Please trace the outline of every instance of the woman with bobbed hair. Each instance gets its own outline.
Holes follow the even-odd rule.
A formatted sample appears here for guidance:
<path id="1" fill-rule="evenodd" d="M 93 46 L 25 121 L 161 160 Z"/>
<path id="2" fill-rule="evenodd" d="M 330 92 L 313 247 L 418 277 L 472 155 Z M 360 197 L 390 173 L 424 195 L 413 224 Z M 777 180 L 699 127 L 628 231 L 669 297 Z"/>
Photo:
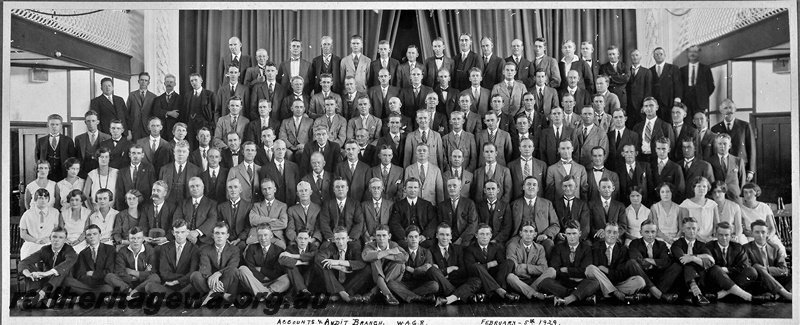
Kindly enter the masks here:
<path id="1" fill-rule="evenodd" d="M 48 179 L 48 175 L 50 174 L 52 167 L 47 160 L 37 160 L 34 171 L 36 172 L 37 178 L 28 184 L 25 189 L 25 197 L 23 201 L 25 210 L 31 209 L 34 205 L 34 194 L 39 189 L 46 189 L 49 194 L 49 199 L 47 203 L 48 207 L 55 207 L 57 191 L 56 182 Z"/>
<path id="2" fill-rule="evenodd" d="M 656 193 L 660 196 L 660 201 L 655 203 L 651 206 L 649 219 L 653 220 L 657 226 L 657 239 L 664 241 L 669 247 L 675 240 L 679 239 L 679 234 L 681 223 L 678 215 L 680 208 L 678 204 L 672 201 L 673 193 L 675 192 L 675 188 L 671 183 L 663 182 L 656 187 Z"/>
<path id="3" fill-rule="evenodd" d="M 111 193 L 112 196 L 117 196 L 115 192 L 118 173 L 117 169 L 109 166 L 110 160 L 110 150 L 105 147 L 101 147 L 96 152 L 98 167 L 88 173 L 83 192 L 87 194 L 89 200 L 87 201 L 90 209 L 94 211 L 97 210 L 95 198 L 96 193 L 101 189 L 108 189 Z"/>
<path id="4" fill-rule="evenodd" d="M 87 198 L 80 189 L 73 189 L 66 196 L 67 204 L 62 207 L 59 221 L 59 225 L 67 230 L 68 234 L 67 239 L 67 244 L 71 246 L 78 253 L 88 245 L 84 240 L 84 231 L 87 226 L 90 225 L 89 218 L 91 214 L 91 210 L 84 206 Z M 68 173 L 72 173 L 68 167 Z"/>
<path id="5" fill-rule="evenodd" d="M 130 244 L 128 237 L 128 231 L 132 228 L 138 226 L 140 213 L 139 207 L 144 199 L 142 193 L 136 189 L 130 189 L 124 196 L 128 209 L 119 211 L 115 219 L 114 227 L 111 235 L 118 248 L 126 246 Z"/>
<path id="6" fill-rule="evenodd" d="M 742 211 L 740 205 L 729 198 L 729 193 L 727 189 L 727 184 L 723 181 L 716 181 L 712 184 L 711 191 L 707 195 L 717 203 L 720 222 L 728 222 L 733 227 L 731 236 L 731 240 L 740 244 L 744 244 L 747 243 L 747 239 L 743 232 Z"/>
<path id="7" fill-rule="evenodd" d="M 679 215 L 681 219 L 691 216 L 697 220 L 698 230 L 696 235 L 698 240 L 704 242 L 708 242 L 714 239 L 714 232 L 715 226 L 719 221 L 719 214 L 716 202 L 707 198 L 710 185 L 709 181 L 705 177 L 699 176 L 691 178 L 686 193 L 688 197 L 689 190 L 693 190 L 693 196 L 684 200 L 681 204 Z"/>
<path id="8" fill-rule="evenodd" d="M 67 173 L 67 176 L 56 184 L 57 188 L 56 193 L 56 203 L 58 208 L 62 209 L 70 206 L 68 197 L 73 190 L 83 190 L 84 188 L 85 180 L 79 177 L 81 166 L 80 160 L 74 157 L 69 157 L 63 165 L 63 166 Z M 68 229 L 69 233 L 72 233 L 70 229 Z"/>
<path id="9" fill-rule="evenodd" d="M 767 241 L 779 245 L 785 252 L 785 247 L 777 235 L 775 218 L 772 209 L 765 203 L 757 201 L 762 192 L 760 186 L 754 183 L 748 183 L 743 186 L 742 191 L 743 201 L 741 205 L 743 229 L 743 233 L 749 241 L 753 241 L 752 229 L 750 229 L 751 223 L 757 220 L 762 220 L 766 222 L 768 228 Z"/>

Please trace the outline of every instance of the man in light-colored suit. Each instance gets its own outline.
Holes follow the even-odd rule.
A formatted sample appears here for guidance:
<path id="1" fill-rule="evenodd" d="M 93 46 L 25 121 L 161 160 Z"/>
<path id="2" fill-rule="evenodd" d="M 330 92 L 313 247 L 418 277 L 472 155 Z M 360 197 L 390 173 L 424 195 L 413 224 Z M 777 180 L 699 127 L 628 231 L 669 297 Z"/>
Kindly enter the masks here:
<path id="1" fill-rule="evenodd" d="M 285 249 L 286 244 L 284 231 L 287 227 L 288 222 L 287 205 L 280 201 L 275 199 L 276 187 L 274 181 L 268 178 L 260 181 L 260 185 L 261 191 L 264 197 L 263 201 L 255 203 L 249 213 L 249 222 L 250 230 L 246 240 L 249 245 L 258 242 L 257 226 L 264 223 L 269 224 L 273 235 L 271 242 Z"/>
<path id="2" fill-rule="evenodd" d="M 597 91 L 596 93 L 603 95 L 604 99 L 605 107 L 605 112 L 609 114 L 615 110 L 621 107 L 620 100 L 618 96 L 614 93 L 608 90 L 609 80 L 609 76 L 599 75 L 595 80 L 595 84 Z"/>
<path id="3" fill-rule="evenodd" d="M 341 76 L 343 81 L 349 76 L 355 77 L 357 88 L 358 91 L 365 92 L 367 89 L 366 83 L 370 70 L 371 59 L 362 53 L 363 45 L 363 38 L 359 35 L 353 35 L 350 39 L 351 54 L 343 58 L 341 62 Z"/>
<path id="4" fill-rule="evenodd" d="M 560 229 L 560 224 L 552 202 L 537 195 L 539 186 L 538 182 L 533 176 L 529 176 L 523 181 L 524 197 L 511 202 L 512 218 L 511 234 L 521 234 L 525 224 L 532 223 L 535 228 L 540 230 L 538 235 L 534 239 L 535 242 L 543 246 L 545 252 L 548 257 L 554 245 L 554 240 Z M 509 244 L 515 242 L 518 237 L 514 236 L 509 240 Z"/>
<path id="5" fill-rule="evenodd" d="M 333 81 L 333 75 L 326 73 L 322 73 L 319 78 L 320 80 L 321 92 L 316 93 L 311 97 L 307 113 L 310 118 L 315 119 L 326 114 L 325 105 L 325 99 L 329 97 L 333 98 L 336 104 L 336 108 L 339 109 L 342 107 L 342 100 L 339 94 L 332 92 L 331 88 Z"/>
<path id="6" fill-rule="evenodd" d="M 470 110 L 481 115 L 485 114 L 489 109 L 491 97 L 491 90 L 481 87 L 482 73 L 480 68 L 474 67 L 469 72 L 469 82 L 471 83 L 466 90 L 462 90 L 458 97 L 460 98 L 465 95 L 470 95 Z"/>
<path id="7" fill-rule="evenodd" d="M 303 78 L 302 94 L 306 96 L 310 94 L 312 89 L 311 82 L 313 80 L 313 76 L 311 73 L 311 63 L 300 57 L 303 49 L 301 40 L 295 38 L 290 41 L 290 58 L 280 63 L 276 79 L 282 86 L 288 89 L 291 87 L 290 83 L 294 77 L 298 76 Z"/>
<path id="8" fill-rule="evenodd" d="M 325 101 L 325 114 L 319 117 L 314 120 L 312 129 L 320 125 L 325 126 L 328 130 L 329 140 L 336 143 L 340 146 L 344 146 L 344 144 L 347 139 L 347 120 L 342 116 L 336 112 L 339 108 L 339 104 L 335 102 L 335 98 L 327 98 Z"/>
<path id="9" fill-rule="evenodd" d="M 546 255 L 544 247 L 536 242 L 537 231 L 534 223 L 527 222 L 522 225 L 518 235 L 514 239 L 510 241 L 506 249 L 506 258 L 510 260 L 514 263 L 514 271 L 507 276 L 507 279 L 509 287 L 522 294 L 529 299 L 536 298 L 539 300 L 545 300 L 545 295 L 538 291 L 541 282 L 549 278 L 555 278 L 557 272 L 552 268 L 548 268 Z"/>
<path id="10" fill-rule="evenodd" d="M 448 71 L 448 76 L 453 76 L 455 71 L 454 60 L 449 57 L 444 55 L 445 45 L 444 40 L 440 37 L 438 37 L 432 41 L 432 49 L 435 55 L 424 60 L 425 76 L 423 80 L 423 84 L 435 89 L 440 86 L 438 78 L 440 71 Z M 453 89 L 453 92 L 457 92 L 458 90 Z"/>
<path id="11" fill-rule="evenodd" d="M 483 152 L 482 157 L 486 162 L 473 173 L 474 178 L 471 197 L 477 202 L 484 201 L 484 196 L 483 185 L 490 179 L 496 182 L 500 191 L 497 196 L 505 203 L 510 203 L 511 199 L 513 183 L 511 178 L 511 174 L 508 168 L 500 164 L 497 157 L 499 153 L 495 144 L 487 142 L 480 146 Z"/>
<path id="12" fill-rule="evenodd" d="M 405 168 L 404 180 L 414 177 L 420 180 L 420 188 L 419 197 L 431 203 L 440 202 L 445 198 L 443 190 L 443 180 L 441 171 L 435 163 L 429 161 L 430 151 L 428 144 L 420 143 L 415 146 L 415 162 Z"/>
<path id="13" fill-rule="evenodd" d="M 593 147 L 600 146 L 607 152 L 608 148 L 608 140 L 606 132 L 599 127 L 594 123 L 596 116 L 593 107 L 583 107 L 581 116 L 583 120 L 583 124 L 574 130 L 571 139 L 577 149 L 573 152 L 573 159 L 582 165 L 587 166 L 591 165 L 591 151 Z"/>
<path id="14" fill-rule="evenodd" d="M 534 49 L 535 59 L 533 62 L 536 72 L 541 69 L 546 73 L 547 79 L 547 85 L 552 88 L 556 88 L 560 86 L 561 82 L 561 74 L 559 71 L 558 63 L 555 58 L 549 56 L 545 54 L 546 43 L 545 39 L 541 37 L 535 39 L 534 44 Z"/>
<path id="15" fill-rule="evenodd" d="M 304 115 L 305 109 L 303 100 L 297 99 L 292 104 L 292 108 L 293 116 L 282 121 L 279 133 L 279 138 L 287 140 L 287 147 L 289 150 L 286 157 L 291 160 L 298 151 L 302 154 L 305 144 L 309 142 L 312 135 L 311 131 L 313 123 L 313 120 Z M 294 159 L 295 161 L 299 161 L 298 159 Z"/>
<path id="16" fill-rule="evenodd" d="M 572 175 L 580 187 L 580 191 L 576 193 L 576 197 L 584 199 L 587 197 L 588 189 L 587 176 L 585 167 L 579 164 L 572 159 L 573 153 L 573 145 L 572 141 L 568 139 L 560 140 L 558 152 L 559 151 L 560 160 L 548 167 L 545 183 L 545 198 L 552 201 L 556 198 L 564 196 L 563 190 L 561 185 L 563 180 L 566 175 Z"/>
<path id="17" fill-rule="evenodd" d="M 503 113 L 507 114 L 510 116 L 515 116 L 520 110 L 523 94 L 526 93 L 526 88 L 522 81 L 514 80 L 517 72 L 516 70 L 517 66 L 514 62 L 506 62 L 503 71 L 504 80 L 494 85 L 492 89 L 492 95 L 499 94 L 503 97 L 504 106 L 503 107 Z"/>
<path id="18" fill-rule="evenodd" d="M 309 245 L 314 245 L 318 247 L 322 243 L 323 239 L 320 229 L 318 227 L 317 219 L 320 212 L 320 206 L 311 201 L 311 184 L 305 181 L 300 181 L 297 185 L 297 194 L 299 203 L 289 207 L 287 212 L 288 218 L 288 222 L 285 234 L 288 241 L 294 241 L 297 237 L 299 231 L 305 229 L 309 234 Z"/>
<path id="19" fill-rule="evenodd" d="M 429 148 L 429 162 L 438 167 L 445 164 L 444 151 L 440 134 L 430 129 L 429 111 L 422 109 L 417 112 L 416 120 L 419 128 L 407 136 L 404 151 L 404 161 L 403 166 L 406 167 L 413 163 L 415 148 L 420 144 L 427 144 Z"/>
<path id="20" fill-rule="evenodd" d="M 724 181 L 727 185 L 729 194 L 741 203 L 740 193 L 746 181 L 746 177 L 745 164 L 744 160 L 729 153 L 731 145 L 731 140 L 729 135 L 725 133 L 720 133 L 716 138 L 715 146 L 716 150 L 716 155 L 708 158 L 713 170 L 715 179 Z"/>
<path id="21" fill-rule="evenodd" d="M 378 73 L 379 84 L 370 88 L 367 93 L 370 100 L 372 109 L 371 114 L 381 118 L 388 117 L 391 111 L 389 107 L 389 100 L 394 97 L 398 96 L 400 92 L 400 88 L 392 85 L 390 83 L 392 77 L 388 69 L 381 69 Z"/>
<path id="22" fill-rule="evenodd" d="M 245 116 L 249 116 L 249 109 L 241 108 L 245 103 L 249 103 L 249 89 L 241 83 L 232 83 L 228 84 L 224 84 L 220 86 L 216 93 L 216 99 L 214 116 L 218 119 L 222 116 L 229 114 L 229 108 L 230 100 L 236 97 L 240 99 L 240 112 Z M 235 81 L 240 79 L 238 77 L 240 72 L 236 66 L 232 66 L 227 69 L 230 79 Z"/>
<path id="23" fill-rule="evenodd" d="M 369 180 L 368 190 L 370 194 L 370 198 L 366 199 L 361 203 L 364 214 L 364 222 L 365 228 L 362 236 L 362 240 L 364 244 L 371 242 L 375 240 L 376 228 L 380 225 L 384 225 L 388 226 L 389 219 L 394 201 L 383 197 L 384 187 L 382 179 L 375 177 Z"/>
<path id="24" fill-rule="evenodd" d="M 408 46 L 406 54 L 406 61 L 399 64 L 396 74 L 397 86 L 401 89 L 412 86 L 411 73 L 414 69 L 420 69 L 420 76 L 423 77 L 426 75 L 426 67 L 418 62 L 417 60 L 419 56 L 419 50 L 417 46 L 413 44 Z M 420 83 L 424 80 L 420 77 Z M 425 86 L 432 87 L 427 85 Z"/>
<path id="25" fill-rule="evenodd" d="M 130 93 L 126 102 L 128 110 L 127 124 L 126 128 L 131 132 L 133 139 L 139 139 L 148 135 L 148 124 L 150 117 L 154 115 L 153 109 L 153 104 L 157 96 L 148 90 L 150 82 L 150 75 L 146 72 L 141 72 L 138 77 L 139 89 L 135 90 Z"/>
<path id="26" fill-rule="evenodd" d="M 449 167 L 444 172 L 442 177 L 446 180 L 452 178 L 457 178 L 461 180 L 461 196 L 465 197 L 469 197 L 473 179 L 473 173 L 463 167 L 464 156 L 461 149 L 453 149 L 450 154 Z"/>
<path id="27" fill-rule="evenodd" d="M 493 110 L 484 115 L 484 119 L 487 129 L 485 130 L 481 130 L 476 136 L 477 148 L 483 148 L 486 143 L 494 144 L 497 151 L 497 163 L 502 166 L 507 166 L 507 158 L 511 155 L 512 151 L 511 138 L 508 132 L 499 129 L 499 112 Z M 485 156 L 478 156 L 478 167 L 485 165 L 486 160 Z"/>
<path id="28" fill-rule="evenodd" d="M 601 94 L 596 94 L 592 96 L 592 103 L 591 105 L 594 110 L 595 114 L 594 125 L 598 126 L 603 133 L 607 133 L 612 125 L 613 115 L 613 111 L 610 113 L 605 113 L 604 108 L 604 98 Z"/>
<path id="29" fill-rule="evenodd" d="M 444 153 L 446 157 L 451 157 L 453 151 L 457 149 L 461 151 L 464 168 L 470 172 L 474 171 L 477 166 L 477 162 L 478 156 L 477 147 L 474 135 L 468 132 L 463 132 L 464 114 L 460 111 L 456 111 L 450 114 L 450 122 L 452 127 L 452 131 L 444 136 L 442 142 L 443 140 Z"/>
<path id="30" fill-rule="evenodd" d="M 260 182 L 259 177 L 260 166 L 254 163 L 254 161 L 257 150 L 255 143 L 248 141 L 243 144 L 242 147 L 244 154 L 244 161 L 230 168 L 228 176 L 228 180 L 233 179 L 239 179 L 242 191 L 241 197 L 245 200 L 252 202 L 260 201 L 262 197 L 261 191 L 259 186 Z"/>
<path id="31" fill-rule="evenodd" d="M 359 115 L 349 120 L 347 127 L 347 139 L 355 139 L 356 131 L 362 128 L 367 129 L 370 144 L 376 144 L 380 134 L 382 123 L 380 119 L 370 114 L 371 109 L 370 105 L 370 101 L 368 97 L 362 97 L 357 99 L 357 104 Z"/>
<path id="32" fill-rule="evenodd" d="M 378 157 L 380 161 L 378 165 L 371 168 L 367 173 L 367 179 L 377 178 L 381 179 L 384 189 L 382 193 L 384 199 L 395 201 L 401 200 L 404 196 L 404 192 L 402 188 L 404 169 L 392 163 L 394 150 L 388 145 L 384 145 L 378 149 Z"/>
<path id="33" fill-rule="evenodd" d="M 244 138 L 244 132 L 249 120 L 241 114 L 243 102 L 241 98 L 235 97 L 231 97 L 228 106 L 230 110 L 230 114 L 220 117 L 216 124 L 214 140 L 214 145 L 217 149 L 221 150 L 227 146 L 224 139 L 228 133 L 235 132 L 238 134 L 240 139 Z"/>

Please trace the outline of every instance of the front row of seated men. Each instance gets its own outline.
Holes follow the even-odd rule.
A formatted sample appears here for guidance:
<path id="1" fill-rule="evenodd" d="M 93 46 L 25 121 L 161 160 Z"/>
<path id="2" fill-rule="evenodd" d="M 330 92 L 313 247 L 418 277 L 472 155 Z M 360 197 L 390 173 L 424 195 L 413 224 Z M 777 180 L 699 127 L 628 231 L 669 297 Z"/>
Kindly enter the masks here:
<path id="1" fill-rule="evenodd" d="M 730 295 L 756 303 L 776 299 L 791 300 L 791 280 L 782 251 L 766 240 L 767 226 L 761 219 L 752 223 L 755 241 L 743 245 L 730 241 L 731 225 L 724 221 L 716 225 L 717 240 L 706 243 L 696 240 L 697 222 L 690 216 L 683 220 L 683 236 L 668 249 L 665 243 L 656 239 L 657 225 L 650 219 L 641 224 L 643 237 L 632 241 L 628 249 L 618 241 L 620 227 L 612 221 L 606 224 L 600 241 L 593 243 L 581 240 L 581 224 L 572 219 L 565 223 L 564 240 L 556 244 L 548 262 L 543 246 L 536 242 L 537 228 L 534 222 L 526 221 L 505 248 L 492 240 L 492 227 L 485 223 L 478 224 L 474 240 L 465 246 L 452 243 L 453 229 L 446 223 L 439 224 L 435 231 L 435 244 L 427 248 L 420 246 L 422 229 L 412 224 L 405 228 L 405 248 L 391 240 L 392 233 L 387 225 L 377 225 L 373 239 L 363 247 L 349 236 L 347 228 L 339 225 L 333 229 L 333 239 L 320 246 L 310 244 L 310 233 L 304 228 L 297 229 L 294 241 L 285 249 L 273 243 L 273 230 L 265 222 L 256 227 L 257 241 L 247 246 L 243 253 L 231 243 L 228 226 L 223 220 L 213 225 L 213 245 L 196 245 L 187 240 L 189 232 L 185 219 L 174 219 L 171 231 L 175 241 L 154 248 L 144 244 L 143 230 L 137 226 L 129 230 L 130 245 L 116 252 L 112 245 L 100 245 L 100 227 L 92 224 L 85 229 L 86 248 L 78 255 L 65 241 L 67 234 L 65 228 L 57 227 L 51 233 L 51 243 L 22 261 L 19 267 L 29 292 L 17 302 L 20 308 L 50 305 L 71 294 L 100 293 L 106 303 L 114 303 L 113 289 L 120 290 L 128 301 L 148 293 L 187 293 L 203 305 L 219 295 L 228 302 L 242 292 L 268 301 L 279 298 L 291 288 L 295 299 L 317 294 L 352 303 L 371 302 L 377 297 L 391 305 L 400 304 L 395 295 L 405 302 L 441 306 L 458 302 L 482 302 L 490 298 L 512 304 L 520 299 L 520 294 L 529 300 L 552 299 L 556 306 L 578 303 L 596 304 L 597 295 L 629 303 L 651 298 L 673 304 L 679 295 L 699 306 Z"/>

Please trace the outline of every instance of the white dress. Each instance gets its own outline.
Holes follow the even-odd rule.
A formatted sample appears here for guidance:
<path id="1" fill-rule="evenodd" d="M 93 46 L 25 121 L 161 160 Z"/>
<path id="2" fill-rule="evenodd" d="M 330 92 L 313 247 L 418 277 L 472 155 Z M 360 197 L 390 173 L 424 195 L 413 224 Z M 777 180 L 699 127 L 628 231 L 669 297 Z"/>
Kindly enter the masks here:
<path id="1" fill-rule="evenodd" d="M 85 229 L 91 212 L 88 208 L 82 207 L 81 206 L 80 217 L 77 221 L 72 219 L 72 210 L 69 206 L 61 210 L 61 214 L 64 224 L 64 228 L 68 231 L 67 240 L 68 242 L 72 242 L 78 239 Z M 77 254 L 86 247 L 86 241 L 82 241 L 72 247 Z"/>
<path id="2" fill-rule="evenodd" d="M 762 202 L 758 202 L 757 206 L 751 209 L 743 204 L 740 205 L 742 213 L 742 220 L 744 232 L 751 235 L 747 237 L 748 241 L 752 241 L 753 240 L 750 227 L 751 223 L 757 220 L 762 220 L 769 225 L 768 219 L 772 219 L 772 223 L 775 224 L 774 215 L 772 209 L 766 204 Z M 767 238 L 769 242 L 779 245 L 785 252 L 785 247 L 776 233 L 768 238 Z"/>
<path id="3" fill-rule="evenodd" d="M 727 221 L 731 225 L 732 229 L 732 240 L 742 245 L 747 243 L 747 237 L 743 233 L 735 236 L 736 226 L 741 227 L 742 231 L 744 230 L 743 225 L 742 212 L 741 208 L 739 204 L 733 201 L 727 199 L 721 204 L 718 203 L 719 215 L 719 222 Z"/>
<path id="4" fill-rule="evenodd" d="M 627 232 L 630 237 L 637 238 L 641 238 L 642 236 L 640 232 L 641 224 L 644 220 L 649 218 L 650 213 L 650 209 L 642 205 L 639 209 L 638 215 L 632 206 L 628 206 L 625 211 L 627 219 Z M 626 237 L 626 242 L 628 242 L 632 239 Z"/>
<path id="5" fill-rule="evenodd" d="M 92 170 L 88 173 L 87 178 L 92 180 L 92 186 L 89 193 L 83 193 L 94 203 L 94 197 L 98 190 L 105 188 L 109 189 L 114 197 L 116 197 L 116 193 L 114 193 L 116 188 L 116 183 L 118 174 L 118 170 L 114 168 L 109 167 L 109 171 L 107 176 L 100 176 L 97 169 Z M 112 199 L 112 204 L 114 201 Z"/>
<path id="6" fill-rule="evenodd" d="M 20 232 L 26 230 L 29 235 L 36 239 L 43 238 L 48 238 L 48 245 L 49 243 L 49 237 L 53 229 L 59 225 L 59 211 L 48 206 L 46 209 L 43 223 L 40 219 L 40 210 L 34 206 L 23 214 L 20 220 Z M 24 259 L 37 251 L 47 244 L 37 244 L 39 243 L 25 241 L 20 249 L 20 258 Z"/>
<path id="7" fill-rule="evenodd" d="M 102 215 L 99 210 L 94 212 L 90 216 L 90 223 L 97 225 L 101 229 L 100 242 L 106 244 L 114 246 L 113 240 L 111 235 L 113 231 L 115 220 L 118 211 L 112 208 L 111 208 L 104 219 Z"/>
<path id="8" fill-rule="evenodd" d="M 49 193 L 49 197 L 48 206 L 53 208 L 56 201 L 55 192 L 56 182 L 48 180 L 46 187 L 41 187 L 37 184 L 36 179 L 26 186 L 26 191 L 31 194 L 31 200 L 29 203 L 29 207 L 34 210 L 35 202 L 34 204 L 35 198 L 35 194 L 37 190 L 41 188 L 45 188 Z"/>
<path id="9" fill-rule="evenodd" d="M 710 199 L 706 199 L 705 205 L 701 206 L 688 199 L 686 199 L 681 203 L 680 207 L 687 210 L 689 216 L 694 217 L 697 221 L 698 228 L 697 235 L 697 239 L 703 242 L 708 242 L 714 239 L 713 235 L 715 226 L 714 223 L 714 216 L 717 211 L 717 203 Z"/>
<path id="10" fill-rule="evenodd" d="M 651 207 L 651 213 L 656 220 L 660 231 L 666 238 L 657 238 L 666 241 L 666 239 L 672 240 L 672 239 L 676 238 L 680 230 L 680 224 L 677 222 L 679 206 L 670 200 L 666 202 L 662 202 L 654 203 Z"/>
<path id="11" fill-rule="evenodd" d="M 72 184 L 68 182 L 65 178 L 56 184 L 59 190 L 60 199 L 58 198 L 61 204 L 61 208 L 70 206 L 67 200 L 67 197 L 71 191 L 77 189 L 82 191 L 84 189 L 85 179 L 79 178 Z"/>

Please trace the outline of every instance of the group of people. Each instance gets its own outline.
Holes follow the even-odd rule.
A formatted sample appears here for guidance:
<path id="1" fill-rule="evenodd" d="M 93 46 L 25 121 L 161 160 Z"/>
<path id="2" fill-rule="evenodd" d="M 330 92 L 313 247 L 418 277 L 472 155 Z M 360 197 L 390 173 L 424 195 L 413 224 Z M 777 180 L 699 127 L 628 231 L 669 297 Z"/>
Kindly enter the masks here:
<path id="1" fill-rule="evenodd" d="M 157 96 L 148 90 L 149 73 L 139 74 L 139 88 L 124 101 L 113 93 L 113 79 L 101 80 L 103 94 L 94 99 L 85 116 L 86 132 L 73 139 L 62 134 L 62 116 L 48 116 L 49 135 L 36 141 L 37 178 L 25 188 L 20 274 L 35 294 L 33 307 L 60 286 L 69 286 L 74 293 L 123 291 L 126 300 L 147 293 L 203 293 L 202 305 L 219 294 L 227 300 L 244 291 L 269 300 L 287 293 L 296 298 L 321 293 L 349 302 L 369 302 L 379 297 L 392 306 L 402 302 L 441 305 L 497 299 L 508 302 L 552 299 L 555 305 L 597 301 L 597 296 L 632 302 L 650 298 L 672 303 L 682 296 L 699 305 L 731 294 L 747 301 L 791 300 L 791 279 L 771 208 L 757 199 L 761 191 L 754 181 L 754 142 L 749 124 L 734 117 L 736 103 L 725 99 L 718 108 L 725 119 L 709 129 L 708 96 L 715 88 L 707 66 L 699 63 L 699 46 L 689 48 L 689 65 L 680 69 L 666 62 L 663 48 L 654 50 L 655 67 L 642 68 L 638 49 L 630 52 L 631 65 L 621 61 L 618 47 L 608 47 L 608 63 L 593 61 L 593 44 L 583 41 L 579 58 L 574 41 L 563 41 L 561 62 L 545 54 L 545 39 L 534 41 L 535 59 L 522 58 L 523 42 L 514 39 L 508 59 L 496 57 L 490 37 L 481 38 L 481 55 L 471 51 L 472 36 L 460 35 L 460 54 L 447 58 L 442 38 L 433 40 L 434 56 L 419 63 L 417 46 L 408 46 L 404 63 L 391 58 L 389 42 L 381 41 L 374 61 L 362 54 L 363 38 L 350 37 L 351 53 L 342 59 L 332 53 L 332 38 L 321 38 L 322 54 L 309 63 L 301 58 L 302 42 L 291 40 L 291 58 L 276 67 L 263 48 L 255 52 L 255 60 L 241 52 L 241 42 L 235 36 L 229 40 L 230 55 L 221 57 L 222 86 L 215 92 L 203 89 L 201 75 L 191 74 L 192 94 L 175 93 L 175 76 L 165 76 L 166 93 Z"/>

